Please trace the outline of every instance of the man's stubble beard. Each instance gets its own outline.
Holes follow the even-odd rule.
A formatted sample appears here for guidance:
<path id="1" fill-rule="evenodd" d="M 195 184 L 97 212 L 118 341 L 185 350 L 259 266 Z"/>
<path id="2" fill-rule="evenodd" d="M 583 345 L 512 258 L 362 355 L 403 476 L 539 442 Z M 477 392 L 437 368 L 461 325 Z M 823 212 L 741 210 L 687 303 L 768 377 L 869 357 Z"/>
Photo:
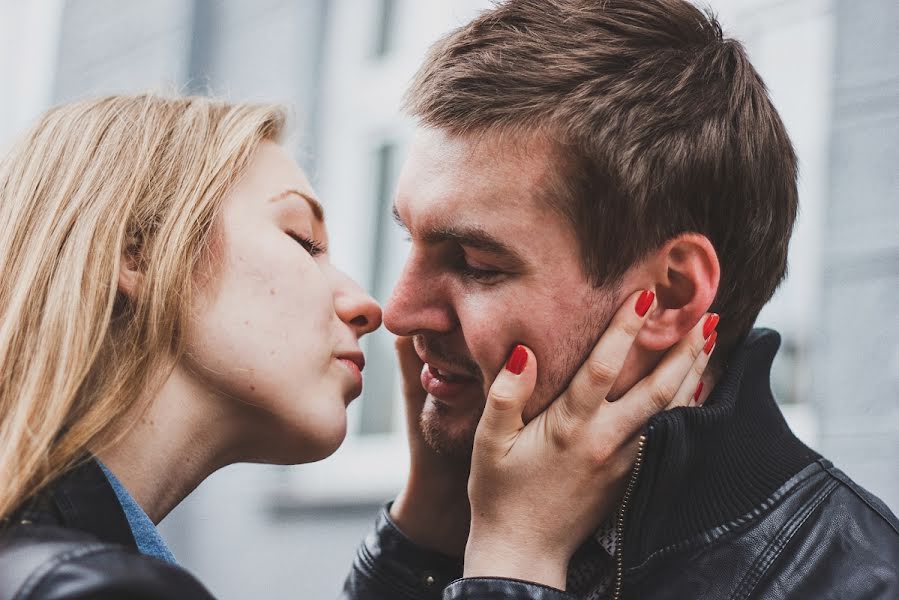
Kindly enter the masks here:
<path id="1" fill-rule="evenodd" d="M 450 410 L 446 405 L 428 398 L 420 419 L 420 425 L 423 437 L 428 446 L 439 455 L 462 467 L 470 464 L 472 455 L 476 429 L 483 411 L 482 407 L 464 416 L 469 420 L 460 428 L 446 422 L 452 418 L 449 414 Z"/>
<path id="2" fill-rule="evenodd" d="M 538 382 L 525 414 L 536 415 L 543 410 L 566 389 L 574 375 L 587 358 L 614 315 L 618 302 L 619 291 L 616 287 L 612 292 L 597 290 L 593 300 L 585 310 L 585 316 L 565 336 L 557 347 L 545 354 L 560 357 L 548 370 L 540 371 L 542 367 L 538 363 Z M 483 406 L 479 406 L 464 417 L 463 422 L 459 424 L 460 416 L 450 414 L 451 408 L 429 397 L 420 419 L 420 426 L 424 440 L 437 454 L 461 467 L 470 465 L 477 426 L 483 411 Z"/>

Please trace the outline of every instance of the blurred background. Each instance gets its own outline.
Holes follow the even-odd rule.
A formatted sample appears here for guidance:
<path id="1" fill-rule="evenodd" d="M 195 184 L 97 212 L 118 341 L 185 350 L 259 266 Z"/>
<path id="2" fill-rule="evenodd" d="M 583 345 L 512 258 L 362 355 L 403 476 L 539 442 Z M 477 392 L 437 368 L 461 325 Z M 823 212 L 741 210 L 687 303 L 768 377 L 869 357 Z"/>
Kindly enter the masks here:
<path id="1" fill-rule="evenodd" d="M 289 144 L 327 206 L 334 261 L 383 303 L 402 265 L 407 246 L 390 218 L 393 186 L 413 125 L 397 111 L 402 94 L 430 42 L 490 5 L 486 0 L 0 0 L 0 151 L 49 106 L 91 95 L 143 91 L 213 94 L 236 100 L 276 101 L 291 107 L 294 135 Z M 897 510 L 899 505 L 899 316 L 895 300 L 899 279 L 899 151 L 899 4 L 893 0 L 709 0 L 730 35 L 744 41 L 792 136 L 801 161 L 801 213 L 791 249 L 789 277 L 757 322 L 780 330 L 785 341 L 775 367 L 775 389 L 786 415 L 801 437 Z M 358 544 L 379 507 L 402 486 L 407 461 L 390 335 L 382 331 L 367 339 L 366 395 L 351 406 L 351 435 L 339 453 L 319 464 L 296 467 L 234 466 L 215 474 L 163 522 L 161 530 L 180 562 L 198 575 L 219 598 L 334 598 Z"/>

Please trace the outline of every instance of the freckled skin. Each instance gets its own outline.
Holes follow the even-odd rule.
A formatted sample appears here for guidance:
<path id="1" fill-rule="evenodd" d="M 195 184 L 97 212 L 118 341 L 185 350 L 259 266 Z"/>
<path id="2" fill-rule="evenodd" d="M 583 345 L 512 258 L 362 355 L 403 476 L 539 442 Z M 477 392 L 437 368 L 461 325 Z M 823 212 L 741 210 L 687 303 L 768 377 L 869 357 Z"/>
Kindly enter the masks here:
<path id="1" fill-rule="evenodd" d="M 245 174 L 224 199 L 213 234 L 220 249 L 213 285 L 201 290 L 186 335 L 186 367 L 226 404 L 245 408 L 241 423 L 244 438 L 234 443 L 252 449 L 252 455 L 267 462 L 298 463 L 320 459 L 336 450 L 346 433 L 346 407 L 355 395 L 355 378 L 336 355 L 359 350 L 358 338 L 380 325 L 380 310 L 375 302 L 331 264 L 327 253 L 316 257 L 289 235 L 288 231 L 327 245 L 327 232 L 303 197 L 292 195 L 275 202 L 268 200 L 288 188 L 315 196 L 304 174 L 282 148 L 268 141 L 260 147 Z"/>
<path id="2" fill-rule="evenodd" d="M 609 322 L 624 294 L 617 290 L 593 288 L 580 265 L 578 244 L 569 223 L 545 201 L 547 169 L 553 167 L 544 148 L 516 146 L 487 138 L 476 141 L 425 129 L 418 131 L 399 179 L 395 206 L 412 239 L 412 247 L 400 279 L 384 311 L 385 325 L 396 334 L 421 336 L 427 346 L 433 345 L 476 362 L 483 381 L 483 389 L 470 401 L 450 408 L 429 395 L 421 420 L 425 434 L 435 448 L 467 460 L 487 391 L 516 343 L 531 347 L 540 365 L 536 389 L 524 415 L 531 419 L 561 392 Z M 513 248 L 526 264 L 522 271 L 490 284 L 467 279 L 448 258 L 451 248 L 426 244 L 421 233 L 433 227 L 475 224 Z M 503 268 L 489 254 L 465 249 L 466 259 L 488 268 Z M 626 276 L 621 289 L 634 285 Z"/>

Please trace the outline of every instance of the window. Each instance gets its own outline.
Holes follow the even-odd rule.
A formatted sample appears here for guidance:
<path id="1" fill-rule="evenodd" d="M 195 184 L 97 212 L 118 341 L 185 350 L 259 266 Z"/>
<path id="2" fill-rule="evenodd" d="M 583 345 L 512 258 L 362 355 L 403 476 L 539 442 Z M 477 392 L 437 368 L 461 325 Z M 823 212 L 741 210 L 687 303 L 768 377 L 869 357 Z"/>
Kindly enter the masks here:
<path id="1" fill-rule="evenodd" d="M 393 228 L 392 209 L 392 191 L 394 187 L 396 171 L 396 145 L 387 141 L 376 148 L 374 155 L 374 185 L 376 212 L 375 227 L 372 252 L 373 264 L 368 290 L 383 307 L 389 296 L 400 269 L 393 257 L 393 250 L 398 236 Z M 397 371 L 397 366 L 393 345 L 393 336 L 383 327 L 366 339 L 367 349 L 366 380 L 361 405 L 359 434 L 387 433 L 393 430 Z"/>
<path id="2" fill-rule="evenodd" d="M 392 47 L 393 38 L 396 15 L 396 0 L 378 0 L 378 12 L 376 16 L 376 28 L 374 38 L 373 53 L 376 58 L 383 58 L 391 51 Z"/>

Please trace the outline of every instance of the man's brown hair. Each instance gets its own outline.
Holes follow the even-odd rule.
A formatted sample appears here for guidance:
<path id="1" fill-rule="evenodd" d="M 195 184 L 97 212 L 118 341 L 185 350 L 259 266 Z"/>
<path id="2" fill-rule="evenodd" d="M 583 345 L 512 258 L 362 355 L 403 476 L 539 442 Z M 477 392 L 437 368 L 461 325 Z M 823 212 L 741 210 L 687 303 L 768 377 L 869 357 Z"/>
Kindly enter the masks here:
<path id="1" fill-rule="evenodd" d="M 508 0 L 443 38 L 432 48 L 406 96 L 406 109 L 425 126 L 440 128 L 456 135 L 508 134 L 549 140 L 557 161 L 558 206 L 574 228 L 580 245 L 582 263 L 594 286 L 614 285 L 633 264 L 677 235 L 693 231 L 709 237 L 719 257 L 722 278 L 712 310 L 722 313 L 719 344 L 725 348 L 745 334 L 786 273 L 788 244 L 797 210 L 796 159 L 790 140 L 760 78 L 739 42 L 725 38 L 715 17 L 682 0 Z"/>

